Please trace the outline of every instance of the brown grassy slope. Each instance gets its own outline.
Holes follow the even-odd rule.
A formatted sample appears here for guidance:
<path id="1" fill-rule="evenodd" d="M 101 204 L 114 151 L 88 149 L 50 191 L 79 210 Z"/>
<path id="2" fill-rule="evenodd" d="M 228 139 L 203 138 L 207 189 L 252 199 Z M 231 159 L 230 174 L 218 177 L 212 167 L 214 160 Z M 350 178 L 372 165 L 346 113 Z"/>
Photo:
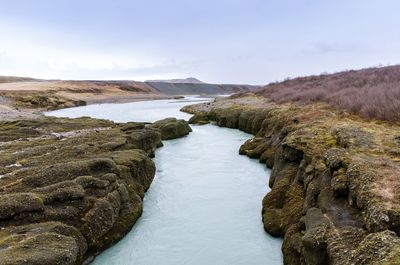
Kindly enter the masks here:
<path id="1" fill-rule="evenodd" d="M 74 106 L 78 102 L 94 103 L 108 101 L 116 101 L 132 99 L 139 99 L 143 97 L 156 97 L 155 93 L 152 88 L 142 82 L 128 81 L 30 81 L 24 82 L 20 82 L 0 83 L 0 97 L 7 99 L 14 107 L 31 108 L 29 109 L 42 108 L 54 109 Z"/>
<path id="2" fill-rule="evenodd" d="M 24 82 L 11 82 L 0 84 L 0 91 L 46 91 L 58 92 L 85 93 L 112 93 L 128 91 L 130 92 L 145 93 L 152 92 L 152 88 L 148 86 L 141 82 L 129 81 L 34 81 Z"/>
<path id="3" fill-rule="evenodd" d="M 269 98 L 273 101 L 278 103 L 293 102 L 307 103 L 314 102 L 326 102 L 336 108 L 342 110 L 368 118 L 385 120 L 390 121 L 400 121 L 400 65 L 386 67 L 347 71 L 333 74 L 327 74 L 316 76 L 302 77 L 284 81 L 285 82 L 272 83 L 255 92 L 257 95 L 261 95 Z"/>
<path id="4" fill-rule="evenodd" d="M 0 83 L 5 83 L 18 82 L 35 81 L 39 81 L 39 79 L 36 79 L 27 77 L 23 77 L 7 76 L 0 76 Z"/>

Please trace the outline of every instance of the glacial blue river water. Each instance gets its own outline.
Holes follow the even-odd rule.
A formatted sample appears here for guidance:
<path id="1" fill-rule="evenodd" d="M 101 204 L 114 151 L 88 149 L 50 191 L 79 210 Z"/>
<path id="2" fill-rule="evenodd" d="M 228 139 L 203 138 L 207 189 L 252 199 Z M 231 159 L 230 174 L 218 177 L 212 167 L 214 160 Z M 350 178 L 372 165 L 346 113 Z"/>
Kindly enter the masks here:
<path id="1" fill-rule="evenodd" d="M 261 217 L 261 205 L 262 199 L 269 189 L 267 184 L 270 171 L 257 161 L 238 155 L 239 145 L 252 136 L 238 130 L 222 128 L 212 125 L 192 126 L 193 131 L 189 136 L 175 140 L 165 141 L 164 146 L 156 151 L 155 161 L 157 169 L 156 176 L 144 199 L 144 212 L 131 231 L 121 241 L 98 256 L 92 264 L 97 265 L 256 265 L 262 264 L 269 265 L 282 264 L 281 246 L 282 240 L 271 237 L 264 232 Z M 167 117 L 190 118 L 190 115 L 180 112 L 180 108 L 191 103 L 196 98 L 187 98 L 182 100 L 162 100 L 131 103 L 93 105 L 55 111 L 46 114 L 61 117 L 74 117 L 87 116 L 110 119 L 118 122 L 139 121 L 146 121 L 150 122 Z"/>

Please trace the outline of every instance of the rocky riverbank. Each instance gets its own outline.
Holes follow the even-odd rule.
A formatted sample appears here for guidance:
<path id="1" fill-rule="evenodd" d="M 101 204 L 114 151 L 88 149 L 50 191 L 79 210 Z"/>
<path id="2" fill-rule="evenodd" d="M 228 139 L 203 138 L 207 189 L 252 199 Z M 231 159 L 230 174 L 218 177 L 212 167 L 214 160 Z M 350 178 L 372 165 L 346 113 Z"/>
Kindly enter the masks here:
<path id="1" fill-rule="evenodd" d="M 59 109 L 92 104 L 107 103 L 122 103 L 149 100 L 179 98 L 183 95 L 199 95 L 208 96 L 251 91 L 259 87 L 247 85 L 221 85 L 202 83 L 195 79 L 148 82 L 142 82 L 130 80 L 55 80 L 46 80 L 20 77 L 0 76 L 0 118 L 9 120 L 25 118 L 31 119 L 40 117 L 42 111 Z"/>
<path id="2" fill-rule="evenodd" d="M 115 243 L 127 233 L 142 213 L 142 200 L 154 177 L 155 167 L 151 159 L 156 148 L 161 146 L 163 128 L 158 129 L 156 125 L 136 123 L 117 124 L 109 121 L 86 118 L 70 119 L 40 117 L 33 120 L 0 121 L 0 265 L 27 264 L 31 265 L 80 264 L 90 261 L 96 254 Z M 182 121 L 170 119 L 167 125 L 168 139 L 177 138 L 189 133 L 190 127 Z"/>
<path id="3" fill-rule="evenodd" d="M 400 264 L 400 181 L 398 177 L 400 173 L 400 137 L 398 124 L 379 121 L 366 121 L 357 116 L 334 110 L 325 104 L 274 104 L 266 98 L 249 95 L 243 95 L 237 97 L 209 103 L 187 106 L 182 110 L 196 115 L 191 119 L 191 123 L 204 124 L 211 121 L 220 126 L 239 129 L 253 134 L 254 138 L 244 143 L 240 149 L 240 153 L 258 159 L 272 169 L 269 185 L 272 190 L 264 197 L 262 214 L 265 230 L 272 235 L 284 238 L 282 249 L 284 257 L 284 263 L 292 265 L 299 264 Z"/>

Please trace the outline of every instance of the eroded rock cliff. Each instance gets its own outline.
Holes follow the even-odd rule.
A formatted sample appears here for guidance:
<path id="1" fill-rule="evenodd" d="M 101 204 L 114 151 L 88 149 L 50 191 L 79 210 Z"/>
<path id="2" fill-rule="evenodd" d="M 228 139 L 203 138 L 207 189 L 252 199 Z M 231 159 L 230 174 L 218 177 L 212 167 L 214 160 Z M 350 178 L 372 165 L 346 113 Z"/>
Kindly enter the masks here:
<path id="1" fill-rule="evenodd" d="M 192 120 L 212 121 L 220 126 L 239 129 L 255 136 L 242 145 L 240 153 L 258 159 L 272 169 L 269 184 L 272 190 L 264 197 L 262 215 L 265 229 L 270 235 L 284 237 L 282 249 L 285 264 L 341 264 L 400 264 L 400 181 L 398 177 L 400 173 L 399 162 L 400 156 L 399 125 L 376 121 L 365 121 L 358 117 L 336 111 L 323 104 L 303 105 L 284 104 L 280 105 L 272 103 L 267 99 L 251 96 L 244 96 L 209 103 L 187 106 L 182 110 L 196 115 Z"/>
<path id="2" fill-rule="evenodd" d="M 142 211 L 142 201 L 145 191 L 149 188 L 155 173 L 155 166 L 150 157 L 154 155 L 154 150 L 162 145 L 160 130 L 141 123 L 116 124 L 112 122 L 87 118 L 73 119 L 43 118 L 35 120 L 23 120 L 0 123 L 0 265 L 28 264 L 32 265 L 79 264 L 89 259 L 124 236 L 140 216 Z"/>

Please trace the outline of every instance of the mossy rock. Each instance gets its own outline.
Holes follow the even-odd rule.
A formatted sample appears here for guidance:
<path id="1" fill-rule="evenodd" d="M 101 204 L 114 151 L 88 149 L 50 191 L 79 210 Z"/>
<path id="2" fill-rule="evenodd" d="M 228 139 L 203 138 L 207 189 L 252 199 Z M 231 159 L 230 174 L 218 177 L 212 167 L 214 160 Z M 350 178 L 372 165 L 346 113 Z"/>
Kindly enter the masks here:
<path id="1" fill-rule="evenodd" d="M 354 149 L 356 148 L 361 149 L 372 148 L 375 144 L 375 142 L 373 134 L 359 127 L 350 125 L 346 126 L 337 127 L 332 130 L 333 135 L 334 135 L 339 146 L 343 148 L 350 149 Z"/>
<path id="2" fill-rule="evenodd" d="M 6 241 L 14 241 L 14 245 L 10 242 L 5 243 L 4 240 L 0 245 L 5 244 L 10 246 L 2 251 L 0 263 L 4 265 L 74 265 L 78 261 L 79 255 L 79 247 L 73 237 L 58 234 L 49 232 L 42 233 L 24 237 L 12 236 L 6 239 Z"/>
<path id="3" fill-rule="evenodd" d="M 81 185 L 76 183 L 72 181 L 63 181 L 58 183 L 47 186 L 40 188 L 34 189 L 33 192 L 37 194 L 41 194 L 44 204 L 48 204 L 52 203 L 56 201 L 60 202 L 68 200 L 73 200 L 82 199 L 85 195 L 85 191 Z"/>
<path id="4" fill-rule="evenodd" d="M 398 265 L 400 260 L 400 245 L 396 245 L 398 246 L 393 247 L 390 252 L 387 256 L 386 258 L 385 256 L 383 263 L 382 261 L 382 265 Z"/>
<path id="5" fill-rule="evenodd" d="M 128 123 L 122 124 L 121 130 L 125 132 L 131 132 L 137 130 L 146 128 L 145 127 L 145 123 L 129 122 Z"/>
<path id="6" fill-rule="evenodd" d="M 163 140 L 167 140 L 179 138 L 189 134 L 192 130 L 189 125 L 185 120 L 178 120 L 175 118 L 165 118 L 167 119 L 160 120 L 153 123 L 150 127 L 159 129 L 161 133 L 161 139 Z"/>
<path id="7" fill-rule="evenodd" d="M 73 180 L 75 182 L 84 188 L 100 188 L 98 189 L 106 188 L 109 184 L 110 186 L 110 181 L 102 179 L 97 178 L 92 176 L 81 176 Z M 116 176 L 115 173 L 114 176 Z"/>
<path id="8" fill-rule="evenodd" d="M 357 263 L 352 263 L 351 261 L 354 250 L 363 240 L 366 237 L 367 233 L 364 229 L 350 226 L 343 227 L 335 227 L 329 231 L 329 234 L 327 238 L 327 250 L 329 254 L 330 262 L 333 264 L 343 264 L 347 265 L 354 264 L 359 264 Z"/>
<path id="9" fill-rule="evenodd" d="M 51 92 L 30 92 L 29 91 L 22 93 L 8 93 L 6 97 L 11 100 L 14 106 L 18 107 L 31 108 L 35 109 L 36 108 L 42 109 L 53 110 L 62 108 L 66 108 L 78 106 L 85 106 L 86 102 L 82 100 L 74 100 L 64 97 L 55 94 Z"/>
<path id="10" fill-rule="evenodd" d="M 332 148 L 328 150 L 325 155 L 325 162 L 326 164 L 332 171 L 337 170 L 342 167 L 344 167 L 347 159 L 347 154 L 345 149 L 343 148 Z"/>
<path id="11" fill-rule="evenodd" d="M 284 228 L 282 222 L 282 211 L 281 209 L 267 208 L 263 208 L 262 215 L 262 219 L 264 226 L 265 231 L 271 235 L 275 237 L 281 237 L 284 233 Z"/>
<path id="12" fill-rule="evenodd" d="M 270 149 L 271 145 L 270 141 L 266 138 L 260 137 L 256 137 L 252 139 L 250 139 L 247 141 L 241 146 L 239 150 L 239 154 L 247 155 L 251 158 L 260 158 L 265 151 L 269 149 Z"/>
<path id="13" fill-rule="evenodd" d="M 392 231 L 387 230 L 382 232 L 372 233 L 366 236 L 359 244 L 356 249 L 352 254 L 351 264 L 399 264 L 400 260 L 399 259 L 400 238 Z"/>
<path id="14" fill-rule="evenodd" d="M 77 258 L 72 259 L 78 262 L 82 260 L 83 256 L 87 249 L 87 245 L 86 240 L 77 228 L 66 225 L 60 222 L 43 222 L 41 223 L 36 223 L 28 225 L 16 226 L 9 226 L 0 231 L 0 248 L 9 248 L 13 249 L 10 254 L 11 257 L 13 252 L 17 253 L 19 249 L 23 248 L 25 240 L 31 239 L 45 233 L 50 234 L 57 234 L 68 238 L 61 237 L 61 241 L 66 241 L 68 247 L 69 241 L 72 248 L 76 248 L 70 239 L 74 239 L 78 248 Z M 58 251 L 52 248 L 52 240 L 45 240 L 40 244 L 32 244 L 30 247 L 30 251 L 35 251 L 39 252 L 44 251 Z M 27 257 L 26 259 L 30 262 L 34 263 L 34 261 Z M 38 237 L 41 241 L 44 238 Z M 19 258 L 19 256 L 15 256 L 14 258 Z M 32 259 L 36 259 L 33 255 Z M 4 257 L 0 255 L 0 257 Z"/>
<path id="15" fill-rule="evenodd" d="M 196 114 L 189 119 L 189 124 L 204 125 L 210 123 L 209 119 L 207 115 L 208 114 L 202 113 L 198 113 L 200 114 Z"/>
<path id="16" fill-rule="evenodd" d="M 287 230 L 285 234 L 282 246 L 283 257 L 284 259 L 284 264 L 293 265 L 301 265 L 302 263 L 302 256 L 301 258 L 302 247 L 301 240 L 303 235 L 301 229 L 300 225 L 294 224 L 296 225 L 291 225 Z"/>
<path id="17" fill-rule="evenodd" d="M 323 104 L 277 104 L 265 99 L 261 102 L 256 98 L 244 95 L 237 95 L 231 98 L 208 103 L 188 106 L 182 109 L 191 113 L 200 113 L 220 126 L 239 129 L 257 136 L 243 144 L 239 153 L 258 158 L 272 168 L 269 184 L 272 190 L 264 197 L 262 212 L 265 230 L 273 235 L 280 236 L 285 235 L 284 243 L 282 247 L 285 264 L 338 264 L 342 265 L 359 264 L 371 265 L 380 264 L 400 264 L 400 249 L 397 236 L 392 232 L 384 231 L 388 229 L 400 234 L 399 171 L 399 150 L 398 124 L 375 121 L 366 121 L 354 116 L 336 112 Z M 268 139 L 269 145 L 261 148 L 263 144 L 256 139 Z M 319 213 L 311 219 L 313 211 Z M 308 219 L 303 215 L 308 212 Z"/>
<path id="18" fill-rule="evenodd" d="M 128 169 L 128 174 L 129 179 L 133 179 L 141 185 L 144 190 L 147 190 L 150 186 L 155 174 L 155 164 L 143 150 L 137 149 L 132 150 L 120 151 L 111 154 L 112 159 L 115 163 L 119 165 L 119 170 Z M 120 172 L 120 176 L 124 174 Z"/>
<path id="19" fill-rule="evenodd" d="M 84 217 L 85 223 L 81 229 L 84 236 L 88 239 L 89 248 L 98 243 L 95 243 L 104 236 L 112 227 L 117 218 L 112 204 L 108 200 L 102 199 L 98 199 L 92 208 Z"/>
<path id="20" fill-rule="evenodd" d="M 348 178 L 346 174 L 346 172 L 343 168 L 333 173 L 331 183 L 331 187 L 335 197 L 347 196 L 348 194 L 348 189 L 349 183 Z"/>
<path id="21" fill-rule="evenodd" d="M 232 128 L 238 128 L 239 124 L 239 117 L 241 113 L 241 109 L 233 107 L 232 108 L 215 110 L 210 112 L 210 115 L 215 117 L 216 118 L 212 120 L 215 120 L 219 126 L 223 127 Z"/>
<path id="22" fill-rule="evenodd" d="M 127 143 L 132 147 L 130 148 L 141 149 L 147 152 L 150 156 L 154 156 L 154 152 L 157 148 L 162 146 L 161 137 L 162 137 L 161 133 L 158 129 L 150 128 L 145 128 L 141 129 L 138 129 L 128 133 L 127 139 Z"/>
<path id="23" fill-rule="evenodd" d="M 131 228 L 141 214 L 144 192 L 149 188 L 155 173 L 154 163 L 149 157 L 161 143 L 160 130 L 155 128 L 145 128 L 145 124 L 116 124 L 110 121 L 87 118 L 71 119 L 45 117 L 35 120 L 24 120 L 12 122 L 0 122 L 0 140 L 2 147 L 0 154 L 0 180 L 0 218 L 3 228 L 0 232 L 0 264 L 81 264 L 89 256 L 97 254 L 123 237 Z"/>
<path id="24" fill-rule="evenodd" d="M 21 185 L 32 187 L 41 187 L 51 185 L 69 179 L 71 180 L 79 176 L 91 175 L 95 176 L 102 175 L 106 173 L 114 173 L 117 169 L 116 164 L 109 158 L 94 158 L 77 161 L 72 161 L 64 163 L 58 163 L 56 164 L 33 168 L 27 171 L 27 173 L 31 173 L 31 176 L 27 176 L 22 180 Z"/>
<path id="25" fill-rule="evenodd" d="M 329 264 L 329 257 L 327 251 L 327 242 L 326 242 L 329 231 L 328 227 L 321 224 L 321 226 L 317 226 L 306 231 L 302 238 L 303 252 L 303 256 L 305 260 L 305 264 L 322 265 Z"/>
<path id="26" fill-rule="evenodd" d="M 274 146 L 271 146 L 265 150 L 264 151 L 261 155 L 259 159 L 259 160 L 261 163 L 265 163 L 268 168 L 273 168 L 274 164 L 276 149 Z"/>
<path id="27" fill-rule="evenodd" d="M 28 212 L 43 211 L 44 209 L 44 203 L 41 197 L 33 193 L 16 193 L 10 194 L 0 195 L 0 219 L 4 219 L 12 217 L 16 215 L 24 212 Z"/>

